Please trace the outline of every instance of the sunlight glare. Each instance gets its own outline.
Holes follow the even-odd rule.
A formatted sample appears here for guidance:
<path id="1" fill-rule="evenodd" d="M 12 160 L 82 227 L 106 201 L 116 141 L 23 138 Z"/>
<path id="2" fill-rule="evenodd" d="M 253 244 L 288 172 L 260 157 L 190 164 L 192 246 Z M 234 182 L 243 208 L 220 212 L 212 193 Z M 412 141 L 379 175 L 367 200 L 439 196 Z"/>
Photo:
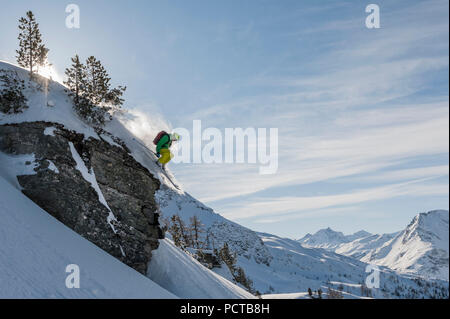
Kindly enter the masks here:
<path id="1" fill-rule="evenodd" d="M 56 70 L 53 65 L 48 65 L 48 64 L 44 66 L 38 66 L 37 73 L 42 76 L 57 82 L 61 82 L 61 79 L 56 71 Z"/>

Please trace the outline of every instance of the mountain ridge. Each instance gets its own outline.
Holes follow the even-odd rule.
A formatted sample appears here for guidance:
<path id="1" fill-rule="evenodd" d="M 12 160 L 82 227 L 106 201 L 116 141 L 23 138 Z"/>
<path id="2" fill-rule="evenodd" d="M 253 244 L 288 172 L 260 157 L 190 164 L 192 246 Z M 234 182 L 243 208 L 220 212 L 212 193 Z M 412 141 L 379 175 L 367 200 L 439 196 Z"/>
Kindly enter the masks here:
<path id="1" fill-rule="evenodd" d="M 448 281 L 448 231 L 448 219 L 449 212 L 445 210 L 430 210 L 432 211 L 418 213 L 404 229 L 395 233 L 367 235 L 346 242 L 349 237 L 336 235 L 329 238 L 321 235 L 326 234 L 342 234 L 329 228 L 316 232 L 317 236 L 311 235 L 297 240 L 306 247 L 322 248 L 366 262 L 381 265 L 406 274 L 413 274 L 428 278 L 434 278 Z M 332 240 L 336 237 L 340 237 L 341 241 Z"/>
<path id="2" fill-rule="evenodd" d="M 329 227 L 319 230 L 313 234 L 308 233 L 303 237 L 296 240 L 303 244 L 308 247 L 308 246 L 327 249 L 335 248 L 341 244 L 353 241 L 354 240 L 372 235 L 372 234 L 364 230 L 361 230 L 349 235 L 345 235 L 341 232 L 333 230 L 331 227 Z"/>

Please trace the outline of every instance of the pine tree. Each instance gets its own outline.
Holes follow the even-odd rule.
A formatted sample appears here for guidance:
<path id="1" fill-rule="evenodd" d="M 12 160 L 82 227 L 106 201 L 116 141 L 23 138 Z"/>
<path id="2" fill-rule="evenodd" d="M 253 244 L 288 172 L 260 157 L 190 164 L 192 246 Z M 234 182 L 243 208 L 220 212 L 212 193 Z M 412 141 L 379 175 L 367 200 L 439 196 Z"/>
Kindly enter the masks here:
<path id="1" fill-rule="evenodd" d="M 180 233 L 186 247 L 190 247 L 192 246 L 192 242 L 188 229 L 183 221 L 179 215 L 177 213 L 176 218 L 176 220 L 180 229 Z"/>
<path id="2" fill-rule="evenodd" d="M 119 107 L 123 104 L 124 100 L 121 98 L 127 87 L 119 86 L 116 88 L 110 89 L 110 82 L 111 78 L 106 70 L 99 60 L 97 60 L 94 56 L 90 56 L 86 61 L 85 71 L 86 75 L 83 81 L 87 96 L 94 105 L 99 106 L 103 103 L 107 104 L 111 106 Z"/>
<path id="3" fill-rule="evenodd" d="M 20 32 L 18 37 L 19 43 L 19 50 L 16 50 L 18 64 L 23 67 L 28 68 L 30 72 L 30 79 L 33 75 L 33 68 L 36 66 L 45 64 L 47 60 L 48 49 L 42 43 L 41 34 L 39 29 L 39 25 L 36 21 L 34 15 L 31 11 L 27 11 L 26 16 L 19 19 L 19 28 Z"/>
<path id="4" fill-rule="evenodd" d="M 90 56 L 86 61 L 86 75 L 83 79 L 83 83 L 87 97 L 94 105 L 99 106 L 103 102 L 104 102 L 109 90 L 109 86 L 110 78 L 106 70 L 103 66 L 100 61 L 95 58 L 94 56 Z"/>
<path id="5" fill-rule="evenodd" d="M 112 108 L 121 106 L 124 101 L 121 97 L 127 87 L 121 87 L 110 89 L 110 78 L 106 70 L 99 60 L 92 56 L 87 59 L 85 64 L 81 63 L 77 54 L 72 60 L 72 66 L 66 69 L 67 80 L 65 83 L 68 87 L 74 97 L 74 105 L 76 110 L 82 117 L 88 121 L 98 125 L 103 125 L 105 121 L 105 117 Z"/>
<path id="6" fill-rule="evenodd" d="M 186 227 L 183 221 L 180 216 L 177 214 L 171 217 L 171 222 L 169 227 L 168 230 L 171 234 L 175 245 L 183 249 L 184 249 L 191 246 L 191 240 Z"/>
<path id="7" fill-rule="evenodd" d="M 190 225 L 189 229 L 191 233 L 191 236 L 194 247 L 198 249 L 202 247 L 203 243 L 200 238 L 202 233 L 204 233 L 204 226 L 196 215 L 195 215 L 190 218 Z"/>
<path id="8" fill-rule="evenodd" d="M 220 259 L 227 265 L 230 270 L 234 269 L 234 267 L 236 263 L 236 256 L 231 253 L 229 249 L 228 244 L 225 242 L 222 248 L 220 249 L 219 254 Z"/>
<path id="9" fill-rule="evenodd" d="M 122 96 L 126 89 L 126 85 L 125 87 L 121 86 L 116 87 L 118 88 L 114 88 L 108 91 L 105 97 L 105 101 L 106 103 L 116 107 L 121 107 L 124 101 L 123 97 Z"/>
<path id="10" fill-rule="evenodd" d="M 25 87 L 24 80 L 20 79 L 20 78 L 16 71 L 12 71 L 0 70 L 0 112 L 7 113 L 18 113 L 27 107 L 27 100 L 23 93 Z"/>
<path id="11" fill-rule="evenodd" d="M 254 293 L 253 286 L 252 288 L 253 282 L 246 275 L 243 268 L 236 266 L 237 258 L 236 254 L 232 254 L 226 241 L 223 246 L 218 253 L 218 258 L 225 263 L 233 277 L 235 281 L 245 287 L 250 293 Z"/>
<path id="12" fill-rule="evenodd" d="M 80 97 L 82 97 L 84 93 L 85 89 L 83 85 L 85 82 L 85 78 L 86 74 L 85 70 L 85 66 L 81 63 L 78 55 L 75 55 L 75 57 L 71 58 L 72 64 L 71 68 L 66 68 L 65 73 L 68 79 L 64 83 L 69 89 L 71 91 L 70 95 L 74 96 L 74 101 L 76 106 L 79 106 L 80 102 Z"/>
<path id="13" fill-rule="evenodd" d="M 184 248 L 183 245 L 182 237 L 178 222 L 177 221 L 177 216 L 175 215 L 174 214 L 171 218 L 171 222 L 169 228 L 168 226 L 168 230 L 171 235 L 175 245 L 178 247 Z"/>
<path id="14" fill-rule="evenodd" d="M 246 275 L 242 267 L 238 267 L 235 271 L 235 273 L 234 278 L 237 283 L 239 283 L 247 289 L 250 293 L 254 293 L 252 285 L 253 285 L 253 281 L 249 278 Z"/>
<path id="15" fill-rule="evenodd" d="M 70 91 L 69 95 L 74 97 L 74 107 L 78 114 L 85 119 L 95 124 L 104 124 L 104 117 L 107 110 L 103 110 L 96 107 L 92 102 L 89 94 L 87 90 L 87 74 L 86 67 L 80 60 L 79 56 L 75 55 L 71 60 L 72 64 L 70 68 L 66 68 L 65 73 L 68 79 L 64 83 L 69 89 Z"/>

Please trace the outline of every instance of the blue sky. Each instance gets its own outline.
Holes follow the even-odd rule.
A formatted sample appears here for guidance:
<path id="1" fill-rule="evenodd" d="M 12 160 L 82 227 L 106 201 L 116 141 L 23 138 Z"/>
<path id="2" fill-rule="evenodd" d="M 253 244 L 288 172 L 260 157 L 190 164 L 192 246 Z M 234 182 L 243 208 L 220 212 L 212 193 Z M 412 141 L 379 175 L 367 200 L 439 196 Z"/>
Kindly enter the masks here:
<path id="1" fill-rule="evenodd" d="M 113 78 L 113 84 L 128 85 L 125 106 L 161 120 L 173 127 L 192 128 L 192 120 L 202 120 L 202 127 L 277 127 L 279 131 L 279 170 L 275 175 L 258 175 L 258 164 L 170 164 L 171 169 L 187 191 L 226 217 L 255 230 L 296 238 L 328 226 L 349 233 L 364 229 L 371 232 L 392 232 L 404 228 L 416 213 L 433 209 L 449 209 L 449 172 L 448 1 L 377 1 L 381 11 L 381 29 L 367 29 L 365 7 L 372 2 L 354 1 L 75 1 L 81 12 L 81 29 L 66 29 L 65 1 L 1 1 L 0 26 L 0 59 L 13 61 L 17 44 L 17 21 L 29 8 L 36 14 L 45 41 L 50 50 L 49 59 L 61 76 L 75 52 L 84 58 L 93 54 L 102 61 Z"/>

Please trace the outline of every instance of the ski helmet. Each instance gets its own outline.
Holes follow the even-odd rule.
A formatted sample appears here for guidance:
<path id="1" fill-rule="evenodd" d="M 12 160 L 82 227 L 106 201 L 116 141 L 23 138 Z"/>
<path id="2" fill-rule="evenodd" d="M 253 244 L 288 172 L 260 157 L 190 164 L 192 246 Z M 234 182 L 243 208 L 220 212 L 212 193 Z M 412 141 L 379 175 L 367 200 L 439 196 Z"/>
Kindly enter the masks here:
<path id="1" fill-rule="evenodd" d="M 173 141 L 178 141 L 180 139 L 180 135 L 177 133 L 173 133 L 170 135 L 170 139 Z"/>

